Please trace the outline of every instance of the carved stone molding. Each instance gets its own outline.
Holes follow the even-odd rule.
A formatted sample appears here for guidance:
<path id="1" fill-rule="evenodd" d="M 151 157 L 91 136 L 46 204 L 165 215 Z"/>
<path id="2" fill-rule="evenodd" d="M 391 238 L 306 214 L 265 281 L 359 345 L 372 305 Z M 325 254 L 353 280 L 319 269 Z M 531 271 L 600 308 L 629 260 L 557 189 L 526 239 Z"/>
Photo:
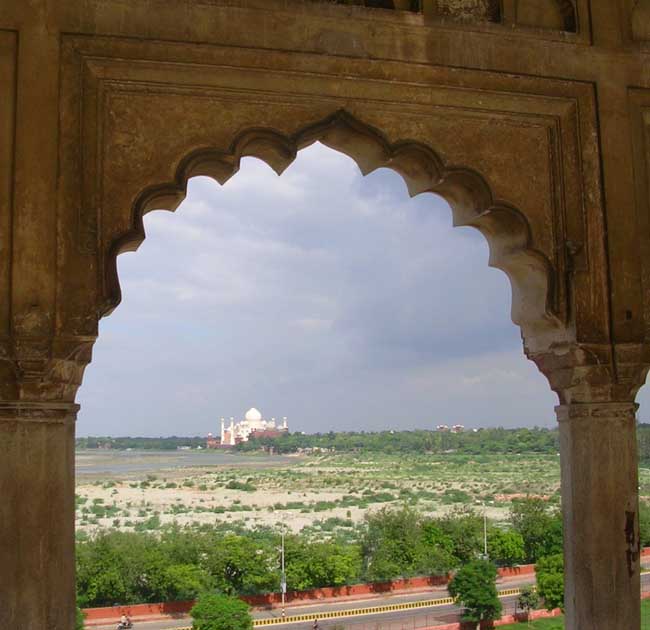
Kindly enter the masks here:
<path id="1" fill-rule="evenodd" d="M 619 422 L 627 423 L 636 421 L 636 412 L 639 404 L 627 402 L 607 402 L 605 403 L 579 403 L 556 406 L 556 411 L 558 422 L 593 421 Z"/>
<path id="2" fill-rule="evenodd" d="M 83 180 L 62 180 L 62 206 L 78 229 L 70 238 L 69 257 L 62 268 L 97 270 L 81 280 L 96 301 L 91 308 L 100 315 L 113 309 L 120 299 L 114 258 L 122 251 L 136 247 L 144 236 L 142 214 L 153 209 L 175 209 L 184 196 L 188 177 L 207 174 L 222 183 L 237 171 L 241 157 L 254 156 L 267 161 L 279 174 L 295 158 L 297 150 L 317 140 L 351 156 L 365 173 L 385 165 L 403 175 L 411 194 L 436 191 L 451 203 L 455 225 L 472 225 L 483 232 L 491 246 L 490 264 L 505 270 L 513 284 L 513 317 L 531 340 L 552 337 L 557 341 L 571 314 L 576 291 L 604 304 L 603 289 L 589 273 L 590 259 L 602 257 L 602 243 L 596 237 L 602 215 L 593 87 L 589 84 L 431 67 L 415 69 L 400 63 L 328 59 L 301 54 L 265 53 L 264 68 L 259 65 L 259 52 L 198 45 L 178 45 L 173 64 L 167 60 L 168 46 L 112 39 L 64 38 L 62 125 L 63 137 L 62 158 Z M 79 325 L 83 304 L 73 312 L 60 314 L 65 330 L 86 335 L 95 324 Z M 580 274 L 580 287 L 570 284 Z"/>
<path id="3" fill-rule="evenodd" d="M 55 403 L 51 402 L 47 403 L 33 402 L 14 402 L 0 401 L 0 422 L 4 421 L 11 422 L 24 422 L 54 424 L 75 424 L 77 413 L 79 409 L 79 405 L 72 403 Z"/>

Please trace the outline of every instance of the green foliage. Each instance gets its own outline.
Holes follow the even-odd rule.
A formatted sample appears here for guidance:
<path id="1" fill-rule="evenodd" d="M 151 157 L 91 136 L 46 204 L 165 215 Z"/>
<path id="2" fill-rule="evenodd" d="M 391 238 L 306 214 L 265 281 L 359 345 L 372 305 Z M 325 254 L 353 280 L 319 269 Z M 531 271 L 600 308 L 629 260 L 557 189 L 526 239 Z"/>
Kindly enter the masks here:
<path id="1" fill-rule="evenodd" d="M 517 607 L 522 610 L 528 615 L 533 610 L 537 609 L 539 602 L 539 595 L 532 585 L 522 586 L 520 594 L 517 599 Z"/>
<path id="2" fill-rule="evenodd" d="M 202 594 L 190 612 L 193 621 L 193 630 L 253 630 L 253 620 L 250 614 L 248 605 L 237 598 L 219 594 Z"/>
<path id="3" fill-rule="evenodd" d="M 646 546 L 650 545 L 650 504 L 644 501 L 639 501 L 639 525 L 640 541 L 642 546 Z"/>
<path id="4" fill-rule="evenodd" d="M 537 587 L 539 595 L 543 598 L 546 608 L 550 610 L 557 608 L 564 609 L 564 585 L 563 558 L 562 554 L 554 554 L 540 559 L 536 565 L 536 571 Z"/>
<path id="5" fill-rule="evenodd" d="M 335 541 L 327 542 L 308 542 L 301 537 L 291 536 L 286 539 L 286 563 L 287 585 L 290 590 L 305 590 L 311 588 L 327 586 L 340 586 L 353 583 L 358 580 L 361 572 L 361 551 L 357 545 L 345 545 Z"/>
<path id="6" fill-rule="evenodd" d="M 546 429 L 498 429 L 480 429 L 475 432 L 454 433 L 422 430 L 393 432 L 389 431 L 366 433 L 346 433 L 306 434 L 292 433 L 273 438 L 259 438 L 240 443 L 236 448 L 239 451 L 253 451 L 261 448 L 272 449 L 277 453 L 293 453 L 303 450 L 314 449 L 324 451 L 349 452 L 361 451 L 391 453 L 434 453 L 443 454 L 451 451 L 471 455 L 491 453 L 542 453 L 553 454 L 558 451 L 558 431 Z"/>
<path id="7" fill-rule="evenodd" d="M 444 573 L 456 563 L 447 549 L 452 545 L 444 536 L 444 531 L 437 534 L 419 512 L 405 506 L 399 509 L 382 508 L 378 512 L 366 515 L 366 529 L 362 542 L 365 578 L 371 581 L 379 581 L 416 575 L 427 575 Z M 441 546 L 436 546 L 436 536 L 445 543 Z"/>
<path id="8" fill-rule="evenodd" d="M 244 525 L 218 523 L 207 526 L 162 526 L 156 530 L 102 532 L 77 537 L 77 577 L 78 599 L 83 607 L 193 599 L 201 592 L 215 589 L 227 595 L 256 594 L 277 591 L 280 582 L 279 533 L 271 528 L 246 529 Z M 385 581 L 401 577 L 442 574 L 478 558 L 483 552 L 483 518 L 467 506 L 460 507 L 437 519 L 427 517 L 411 506 L 388 506 L 367 515 L 364 524 L 357 525 L 346 519 L 327 519 L 296 535 L 286 536 L 286 567 L 288 587 L 294 591 L 327 586 L 339 586 L 365 581 Z M 488 549 L 493 560 L 505 565 L 520 562 L 524 540 L 515 530 L 505 531 L 489 526 Z"/>
<path id="9" fill-rule="evenodd" d="M 519 532 L 512 530 L 504 530 L 491 527 L 488 531 L 488 554 L 492 561 L 499 566 L 511 566 L 522 563 L 525 559 L 524 540 Z"/>
<path id="10" fill-rule="evenodd" d="M 225 534 L 210 548 L 205 549 L 203 561 L 210 574 L 214 577 L 217 589 L 228 594 L 251 594 L 271 591 L 277 589 L 279 578 L 277 574 L 278 560 L 277 550 L 272 540 L 263 540 L 255 537 L 231 534 Z"/>
<path id="11" fill-rule="evenodd" d="M 166 589 L 169 599 L 175 601 L 185 601 L 195 598 L 197 594 L 207 590 L 213 585 L 213 580 L 208 572 L 199 566 L 188 564 L 175 564 L 166 568 L 165 573 L 165 577 L 167 582 Z"/>
<path id="12" fill-rule="evenodd" d="M 84 622 L 85 616 L 81 609 L 77 605 L 76 609 L 75 624 L 75 630 L 84 630 Z"/>
<path id="13" fill-rule="evenodd" d="M 235 480 L 231 480 L 225 487 L 228 489 L 238 490 L 248 492 L 253 492 L 258 489 L 252 484 L 248 482 L 239 482 Z"/>
<path id="14" fill-rule="evenodd" d="M 510 517 L 513 529 L 522 536 L 524 543 L 525 561 L 529 563 L 535 562 L 540 558 L 562 552 L 562 519 L 559 512 L 551 512 L 547 502 L 539 498 L 528 497 L 513 502 Z"/>
<path id="15" fill-rule="evenodd" d="M 442 531 L 452 543 L 452 553 L 457 560 L 457 564 L 463 564 L 475 559 L 483 553 L 483 532 L 484 526 L 483 517 L 469 506 L 462 506 L 451 510 L 445 517 L 441 518 L 437 522 Z"/>
<path id="16" fill-rule="evenodd" d="M 495 565 L 488 561 L 482 560 L 475 560 L 464 565 L 456 574 L 448 586 L 451 596 L 459 600 L 464 607 L 463 616 L 464 621 L 477 623 L 484 620 L 493 620 L 501 617 L 502 606 L 497 594 L 496 583 L 497 571 Z"/>

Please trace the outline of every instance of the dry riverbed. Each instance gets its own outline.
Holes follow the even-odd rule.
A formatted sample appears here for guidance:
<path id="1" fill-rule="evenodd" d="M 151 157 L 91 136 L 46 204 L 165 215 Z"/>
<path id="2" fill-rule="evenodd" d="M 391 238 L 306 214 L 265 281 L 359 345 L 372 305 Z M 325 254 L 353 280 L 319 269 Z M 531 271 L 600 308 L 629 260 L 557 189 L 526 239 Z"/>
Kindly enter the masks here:
<path id="1" fill-rule="evenodd" d="M 439 515 L 469 504 L 497 521 L 506 519 L 513 498 L 528 494 L 559 500 L 559 459 L 554 456 L 415 456 L 407 458 L 380 454 L 277 457 L 190 452 L 118 452 L 79 451 L 77 455 L 77 530 L 89 533 L 99 528 L 114 528 L 122 530 L 155 530 L 165 523 L 192 524 L 213 524 L 217 522 L 241 522 L 251 527 L 284 523 L 296 533 L 306 527 L 320 528 L 325 522 L 350 527 L 363 520 L 366 513 L 386 505 L 410 504 L 431 515 Z"/>

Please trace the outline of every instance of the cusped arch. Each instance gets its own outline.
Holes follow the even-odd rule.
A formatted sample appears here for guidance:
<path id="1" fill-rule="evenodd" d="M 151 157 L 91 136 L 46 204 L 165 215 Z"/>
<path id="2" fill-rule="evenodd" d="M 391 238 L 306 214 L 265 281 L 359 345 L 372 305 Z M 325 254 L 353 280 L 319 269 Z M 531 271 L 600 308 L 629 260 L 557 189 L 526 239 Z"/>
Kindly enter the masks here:
<path id="1" fill-rule="evenodd" d="M 145 238 L 143 216 L 153 210 L 175 210 L 185 198 L 188 180 L 195 176 L 208 176 L 223 184 L 238 172 L 242 157 L 255 157 L 264 161 L 279 175 L 293 162 L 299 151 L 317 141 L 352 158 L 364 176 L 381 167 L 389 168 L 402 175 L 410 197 L 427 192 L 437 194 L 448 202 L 452 210 L 454 226 L 470 226 L 479 230 L 487 240 L 490 252 L 489 265 L 505 272 L 512 285 L 512 321 L 520 326 L 528 344 L 543 343 L 549 335 L 556 339 L 563 326 L 552 310 L 551 298 L 554 281 L 554 271 L 551 263 L 543 253 L 533 247 L 529 223 L 523 214 L 508 203 L 495 199 L 486 180 L 474 170 L 444 163 L 434 150 L 419 141 L 407 140 L 390 143 L 382 133 L 341 110 L 318 123 L 308 126 L 289 136 L 264 128 L 251 128 L 237 135 L 225 152 L 209 147 L 195 150 L 180 161 L 176 169 L 174 180 L 143 190 L 133 203 L 131 229 L 113 241 L 107 255 L 106 267 L 107 306 L 102 315 L 108 314 L 120 303 L 121 295 L 117 267 L 117 256 L 126 251 L 135 251 Z"/>
<path id="2" fill-rule="evenodd" d="M 516 11 L 516 21 L 518 25 L 571 32 L 577 32 L 577 27 L 576 10 L 572 0 L 518 0 Z"/>

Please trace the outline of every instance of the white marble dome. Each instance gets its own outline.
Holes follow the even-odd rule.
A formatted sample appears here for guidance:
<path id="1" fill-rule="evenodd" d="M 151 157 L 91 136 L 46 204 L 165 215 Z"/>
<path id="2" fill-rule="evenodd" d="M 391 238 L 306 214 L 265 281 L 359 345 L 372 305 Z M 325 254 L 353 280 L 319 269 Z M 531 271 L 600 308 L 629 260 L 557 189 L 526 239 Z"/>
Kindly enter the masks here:
<path id="1" fill-rule="evenodd" d="M 245 416 L 245 420 L 246 420 L 250 422 L 258 422 L 262 420 L 262 415 L 259 410 L 255 408 L 251 408 L 246 412 Z"/>

